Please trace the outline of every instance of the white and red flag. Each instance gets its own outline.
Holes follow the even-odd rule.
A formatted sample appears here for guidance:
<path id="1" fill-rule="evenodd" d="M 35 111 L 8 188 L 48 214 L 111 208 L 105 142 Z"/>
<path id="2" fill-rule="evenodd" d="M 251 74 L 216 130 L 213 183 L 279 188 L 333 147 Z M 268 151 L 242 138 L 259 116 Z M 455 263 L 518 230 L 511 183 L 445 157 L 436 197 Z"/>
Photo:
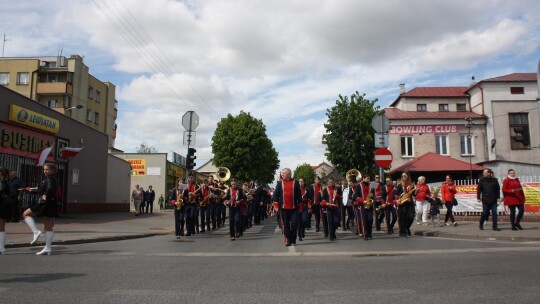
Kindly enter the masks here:
<path id="1" fill-rule="evenodd" d="M 60 152 L 60 156 L 63 158 L 72 158 L 76 156 L 83 148 L 84 147 L 79 148 L 67 147 L 63 147 Z"/>
<path id="2" fill-rule="evenodd" d="M 46 147 L 40 151 L 37 159 L 36 160 L 36 166 L 43 166 L 52 149 L 52 147 Z"/>

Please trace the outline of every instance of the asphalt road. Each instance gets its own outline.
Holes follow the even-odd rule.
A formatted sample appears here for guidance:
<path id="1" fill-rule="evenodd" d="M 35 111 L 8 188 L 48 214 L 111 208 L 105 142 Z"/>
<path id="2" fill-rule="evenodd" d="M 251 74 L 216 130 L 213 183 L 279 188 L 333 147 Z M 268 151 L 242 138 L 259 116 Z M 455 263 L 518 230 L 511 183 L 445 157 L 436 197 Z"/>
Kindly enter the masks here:
<path id="1" fill-rule="evenodd" d="M 306 240 L 293 247 L 285 247 L 274 222 L 249 230 L 243 238 L 231 242 L 228 237 L 228 228 L 178 241 L 171 235 L 129 240 L 53 247 L 53 256 L 35 256 L 36 247 L 14 248 L 0 258 L 0 298 L 3 303 L 221 303 L 492 303 L 537 303 L 540 295 L 540 244 L 536 242 L 520 243 L 433 238 L 415 236 L 406 239 L 375 233 L 374 240 L 367 242 L 341 231 L 336 242 L 329 242 L 319 234 L 309 230 Z"/>

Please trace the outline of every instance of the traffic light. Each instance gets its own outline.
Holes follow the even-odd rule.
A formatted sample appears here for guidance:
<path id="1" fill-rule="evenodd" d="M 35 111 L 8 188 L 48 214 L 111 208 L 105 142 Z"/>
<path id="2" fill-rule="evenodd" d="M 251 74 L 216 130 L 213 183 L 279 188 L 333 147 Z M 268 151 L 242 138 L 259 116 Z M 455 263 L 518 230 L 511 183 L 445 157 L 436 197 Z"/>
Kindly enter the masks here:
<path id="1" fill-rule="evenodd" d="M 186 159 L 186 168 L 189 170 L 193 170 L 196 165 L 195 161 L 196 157 L 195 155 L 196 151 L 196 149 L 192 148 L 188 148 L 188 153 Z"/>
<path id="2" fill-rule="evenodd" d="M 530 139 L 529 130 L 527 126 L 522 126 L 520 127 L 514 127 L 514 131 L 516 135 L 515 138 L 515 139 L 517 142 L 521 142 L 524 146 L 530 146 Z"/>

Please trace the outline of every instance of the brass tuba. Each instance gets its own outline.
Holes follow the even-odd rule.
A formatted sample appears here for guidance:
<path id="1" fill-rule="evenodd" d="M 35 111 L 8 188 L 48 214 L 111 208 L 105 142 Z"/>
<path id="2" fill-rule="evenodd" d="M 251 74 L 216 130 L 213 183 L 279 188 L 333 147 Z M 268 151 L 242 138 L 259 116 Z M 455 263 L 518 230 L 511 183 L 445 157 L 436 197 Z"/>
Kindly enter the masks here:
<path id="1" fill-rule="evenodd" d="M 218 168 L 215 174 L 217 179 L 221 182 L 225 182 L 230 179 L 231 175 L 231 173 L 229 169 L 225 167 L 218 167 Z"/>
<path id="2" fill-rule="evenodd" d="M 356 181 L 360 181 L 362 178 L 360 171 L 359 171 L 356 169 L 352 169 L 348 171 L 347 170 L 346 177 L 347 181 L 349 181 L 350 182 L 354 175 L 355 177 L 356 175 Z"/>

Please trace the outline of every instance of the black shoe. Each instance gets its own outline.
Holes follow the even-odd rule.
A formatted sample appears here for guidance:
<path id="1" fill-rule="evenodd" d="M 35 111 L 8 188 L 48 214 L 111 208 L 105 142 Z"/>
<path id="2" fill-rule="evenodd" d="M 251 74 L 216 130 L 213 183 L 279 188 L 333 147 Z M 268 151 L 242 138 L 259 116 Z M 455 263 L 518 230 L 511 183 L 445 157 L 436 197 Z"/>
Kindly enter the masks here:
<path id="1" fill-rule="evenodd" d="M 316 232 L 320 232 L 320 229 L 318 228 L 316 228 Z"/>
<path id="2" fill-rule="evenodd" d="M 199 232 L 201 233 L 205 233 L 206 229 L 205 231 L 204 229 Z"/>
<path id="3" fill-rule="evenodd" d="M 363 237 L 364 241 L 368 241 L 368 237 L 364 237 L 364 239 Z"/>
<path id="4" fill-rule="evenodd" d="M 482 221 L 479 225 L 479 229 L 482 230 L 484 230 Z"/>
<path id="5" fill-rule="evenodd" d="M 502 230 L 496 227 L 494 227 L 493 230 L 496 231 L 500 231 Z"/>
<path id="6" fill-rule="evenodd" d="M 302 236 L 299 236 L 299 241 L 303 241 L 303 240 Z"/>
<path id="7" fill-rule="evenodd" d="M 328 238 L 328 234 L 325 234 L 324 237 L 327 238 Z"/>
<path id="8" fill-rule="evenodd" d="M 523 230 L 524 229 L 520 226 L 519 222 L 518 224 L 515 224 L 515 225 L 519 230 Z"/>
<path id="9" fill-rule="evenodd" d="M 235 239 L 235 237 L 231 237 L 231 241 L 234 241 Z"/>
<path id="10" fill-rule="evenodd" d="M 512 226 L 512 228 L 511 229 L 515 231 L 519 230 L 518 229 L 516 226 Z"/>
<path id="11" fill-rule="evenodd" d="M 410 230 L 408 228 L 407 230 L 407 235 L 410 236 L 412 235 Z"/>
<path id="12" fill-rule="evenodd" d="M 291 246 L 291 242 L 290 244 L 289 242 L 284 245 L 288 247 Z"/>

